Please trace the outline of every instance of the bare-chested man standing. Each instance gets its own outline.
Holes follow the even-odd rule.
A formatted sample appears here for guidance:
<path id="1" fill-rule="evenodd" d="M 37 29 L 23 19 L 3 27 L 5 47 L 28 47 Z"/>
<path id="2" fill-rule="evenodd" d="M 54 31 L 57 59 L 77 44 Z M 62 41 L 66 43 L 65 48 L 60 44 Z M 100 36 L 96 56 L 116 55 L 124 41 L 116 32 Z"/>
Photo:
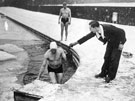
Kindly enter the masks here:
<path id="1" fill-rule="evenodd" d="M 50 49 L 48 50 L 47 51 L 44 56 L 44 60 L 39 72 L 39 74 L 37 78 L 38 79 L 39 79 L 41 75 L 44 71 L 45 70 L 49 71 L 48 72 L 52 83 L 55 83 L 53 84 L 57 83 L 61 84 L 62 83 L 63 71 L 62 59 L 64 59 L 66 62 L 67 58 L 66 60 L 66 55 L 63 49 L 62 48 L 57 46 L 56 42 L 51 42 L 50 45 Z"/>
<path id="2" fill-rule="evenodd" d="M 61 42 L 63 39 L 63 33 L 65 27 L 65 41 L 67 41 L 68 31 L 68 25 L 71 24 L 71 11 L 69 7 L 68 9 L 66 2 L 63 3 L 63 8 L 60 9 L 59 18 L 58 22 L 60 25 L 60 18 L 61 20 Z"/>

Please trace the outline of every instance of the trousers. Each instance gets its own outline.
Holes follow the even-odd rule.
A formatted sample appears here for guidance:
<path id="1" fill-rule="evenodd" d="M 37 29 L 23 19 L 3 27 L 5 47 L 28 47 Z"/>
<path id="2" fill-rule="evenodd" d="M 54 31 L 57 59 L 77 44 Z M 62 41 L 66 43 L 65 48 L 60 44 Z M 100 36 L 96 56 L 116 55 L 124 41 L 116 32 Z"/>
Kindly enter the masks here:
<path id="1" fill-rule="evenodd" d="M 119 50 L 118 47 L 114 46 L 113 43 L 108 43 L 106 49 L 106 51 L 104 57 L 104 62 L 101 69 L 101 74 L 105 76 L 103 77 L 107 76 L 110 77 L 111 81 L 112 80 L 116 77 L 116 75 L 118 68 L 121 55 L 122 51 L 123 50 Z"/>

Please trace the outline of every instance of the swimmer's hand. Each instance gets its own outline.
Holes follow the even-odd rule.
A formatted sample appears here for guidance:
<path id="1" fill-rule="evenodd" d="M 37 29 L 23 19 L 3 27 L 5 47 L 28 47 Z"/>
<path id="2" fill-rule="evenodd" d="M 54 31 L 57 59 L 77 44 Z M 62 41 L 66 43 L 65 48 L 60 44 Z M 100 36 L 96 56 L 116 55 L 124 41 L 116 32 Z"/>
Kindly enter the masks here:
<path id="1" fill-rule="evenodd" d="M 39 75 L 36 79 L 37 80 L 41 79 L 40 78 Z"/>

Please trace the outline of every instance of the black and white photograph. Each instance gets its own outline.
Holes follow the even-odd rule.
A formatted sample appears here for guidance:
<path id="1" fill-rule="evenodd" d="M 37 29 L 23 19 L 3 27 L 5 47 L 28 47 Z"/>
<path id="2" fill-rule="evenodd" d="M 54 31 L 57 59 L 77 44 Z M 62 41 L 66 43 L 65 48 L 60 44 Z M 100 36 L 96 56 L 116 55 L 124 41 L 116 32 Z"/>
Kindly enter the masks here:
<path id="1" fill-rule="evenodd" d="M 135 0 L 0 0 L 0 101 L 135 101 L 135 26 Z"/>

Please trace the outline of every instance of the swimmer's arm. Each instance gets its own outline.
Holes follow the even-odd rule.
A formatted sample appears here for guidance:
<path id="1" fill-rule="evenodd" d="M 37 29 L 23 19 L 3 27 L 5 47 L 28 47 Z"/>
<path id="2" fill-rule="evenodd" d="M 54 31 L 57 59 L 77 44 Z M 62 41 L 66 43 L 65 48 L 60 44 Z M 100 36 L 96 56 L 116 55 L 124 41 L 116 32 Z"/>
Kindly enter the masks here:
<path id="1" fill-rule="evenodd" d="M 63 49 L 62 54 L 62 58 L 66 61 L 67 61 L 66 54 Z"/>
<path id="2" fill-rule="evenodd" d="M 38 80 L 44 71 L 46 67 L 47 69 L 48 63 L 46 57 L 43 62 L 39 71 L 39 74 L 38 74 L 37 78 Z"/>
<path id="3" fill-rule="evenodd" d="M 71 23 L 71 10 L 69 8 L 69 23 Z"/>
<path id="4" fill-rule="evenodd" d="M 60 21 L 62 14 L 61 10 L 60 8 L 59 16 L 58 23 L 60 23 Z"/>

